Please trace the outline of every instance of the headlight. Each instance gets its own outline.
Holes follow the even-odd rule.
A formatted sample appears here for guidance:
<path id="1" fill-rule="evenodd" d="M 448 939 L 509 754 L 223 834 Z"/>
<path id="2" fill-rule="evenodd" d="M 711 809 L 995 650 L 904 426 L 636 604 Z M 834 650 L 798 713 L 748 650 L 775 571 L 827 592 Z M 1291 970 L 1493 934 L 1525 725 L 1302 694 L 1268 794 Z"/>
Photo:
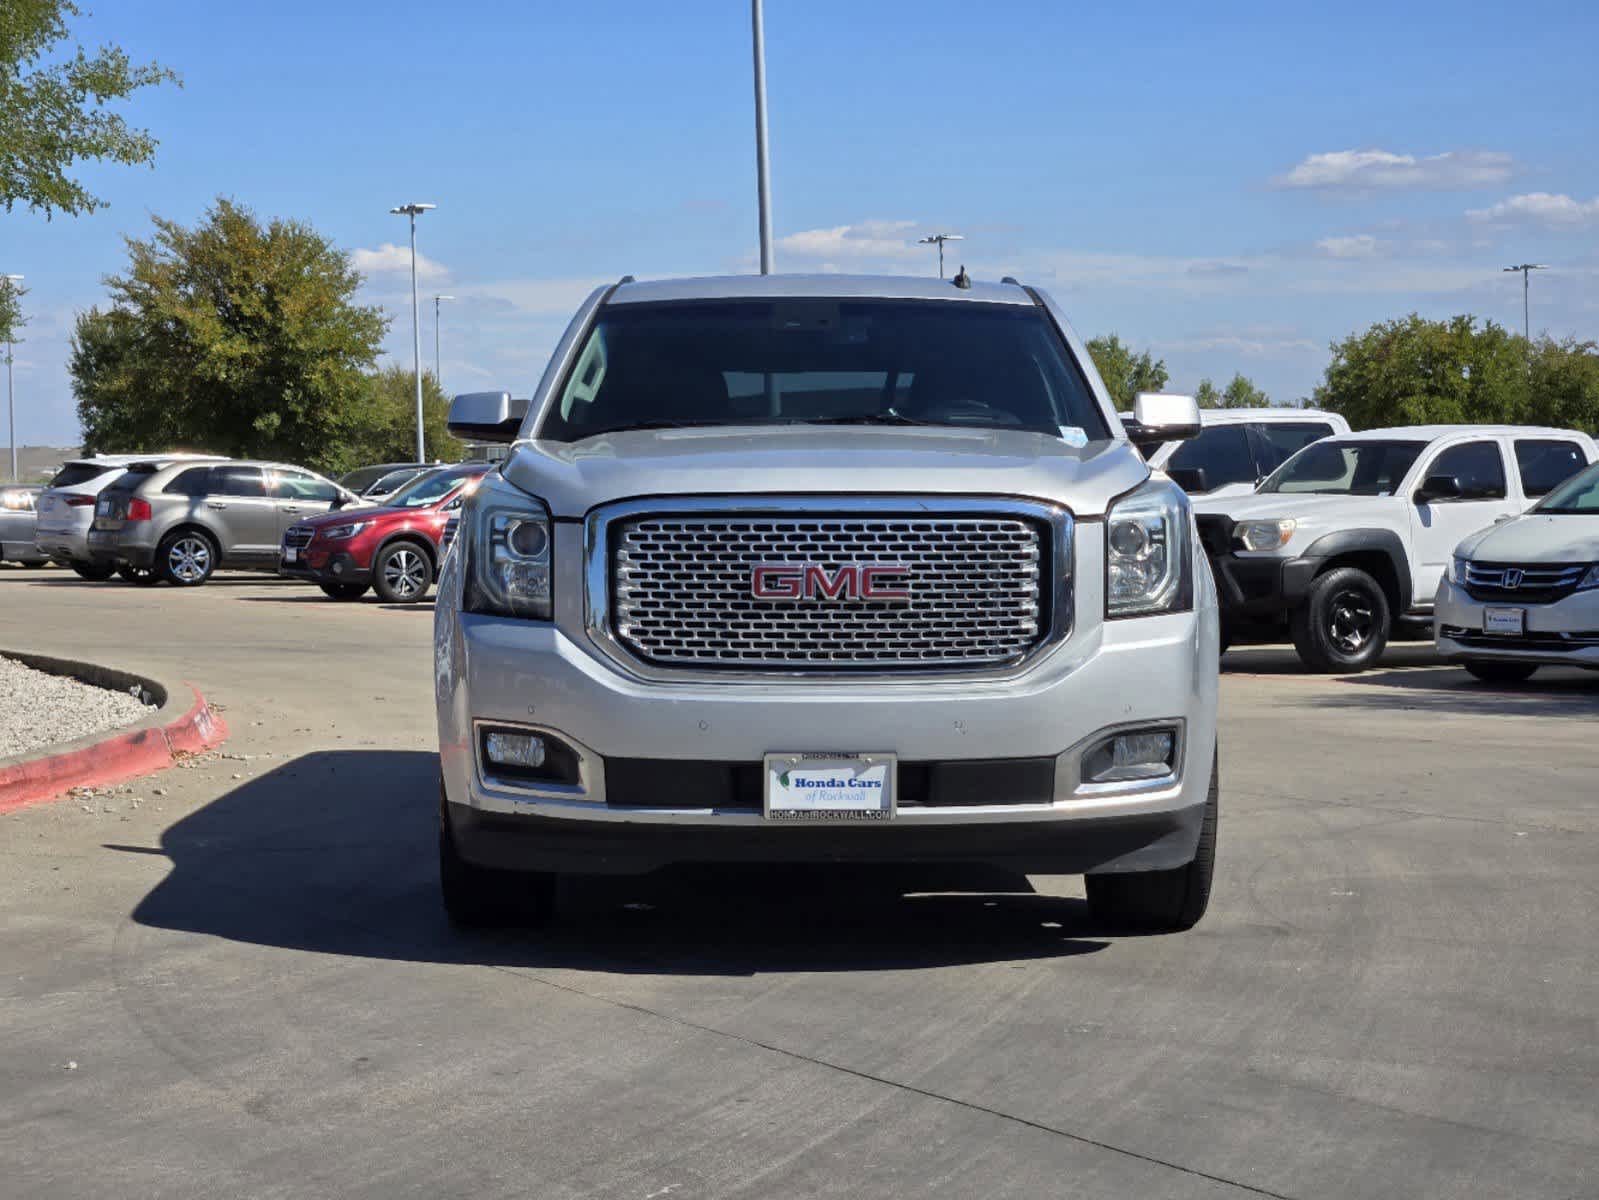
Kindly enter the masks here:
<path id="1" fill-rule="evenodd" d="M 1239 522 L 1234 528 L 1234 538 L 1243 549 L 1257 552 L 1278 550 L 1289 542 L 1296 527 L 1296 521 L 1292 519 L 1252 520 Z"/>
<path id="2" fill-rule="evenodd" d="M 18 489 L 0 492 L 0 507 L 14 511 L 33 511 L 35 507 L 34 500 L 34 493 Z"/>
<path id="3" fill-rule="evenodd" d="M 1451 584 L 1464 585 L 1466 581 L 1466 575 L 1468 564 L 1468 559 L 1456 556 L 1451 559 L 1448 575 Z"/>
<path id="4" fill-rule="evenodd" d="M 353 537 L 368 526 L 371 522 L 359 521 L 324 528 L 321 532 L 323 540 L 346 540 Z"/>
<path id="5" fill-rule="evenodd" d="M 1106 617 L 1121 617 L 1184 610 L 1192 604 L 1190 513 L 1187 495 L 1169 481 L 1152 479 L 1111 506 L 1106 522 Z"/>
<path id="6" fill-rule="evenodd" d="M 1579 581 L 1576 590 L 1588 590 L 1599 588 L 1599 563 L 1588 569 Z"/>
<path id="7" fill-rule="evenodd" d="M 551 570 L 551 522 L 547 511 L 538 505 L 493 505 L 464 511 L 458 536 L 467 535 L 466 587 L 463 605 L 466 611 L 542 620 L 552 619 Z"/>

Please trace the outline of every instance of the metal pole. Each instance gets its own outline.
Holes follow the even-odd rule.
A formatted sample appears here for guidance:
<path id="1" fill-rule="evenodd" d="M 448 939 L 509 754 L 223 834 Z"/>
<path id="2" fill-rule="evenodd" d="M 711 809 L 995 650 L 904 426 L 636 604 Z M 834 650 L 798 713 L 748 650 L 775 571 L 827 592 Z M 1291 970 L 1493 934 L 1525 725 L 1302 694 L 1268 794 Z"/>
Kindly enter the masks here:
<path id="1" fill-rule="evenodd" d="M 413 330 L 416 402 L 416 463 L 426 462 L 425 451 L 423 391 L 420 363 L 420 324 L 418 295 L 415 220 L 416 212 L 409 213 L 411 254 L 411 274 L 413 309 Z"/>
<path id="2" fill-rule="evenodd" d="M 757 160 L 760 249 L 760 274 L 767 275 L 773 271 L 769 168 L 767 134 L 763 0 L 752 0 L 752 17 Z"/>
<path id="3" fill-rule="evenodd" d="M 18 464 L 15 431 L 14 396 L 12 365 L 14 352 L 11 338 L 8 334 L 6 362 L 7 368 L 8 411 L 9 423 L 10 466 L 11 482 L 19 482 Z"/>
<path id="4" fill-rule="evenodd" d="M 1522 270 L 1524 282 L 1524 338 L 1530 346 L 1530 310 L 1529 289 L 1530 269 L 1524 266 Z"/>
<path id="5" fill-rule="evenodd" d="M 939 267 L 941 280 L 945 278 L 944 251 L 944 241 L 941 237 L 938 241 Z"/>
<path id="6" fill-rule="evenodd" d="M 441 369 L 440 334 L 441 315 L 440 317 L 441 301 L 440 296 L 435 296 L 435 380 L 442 392 Z"/>

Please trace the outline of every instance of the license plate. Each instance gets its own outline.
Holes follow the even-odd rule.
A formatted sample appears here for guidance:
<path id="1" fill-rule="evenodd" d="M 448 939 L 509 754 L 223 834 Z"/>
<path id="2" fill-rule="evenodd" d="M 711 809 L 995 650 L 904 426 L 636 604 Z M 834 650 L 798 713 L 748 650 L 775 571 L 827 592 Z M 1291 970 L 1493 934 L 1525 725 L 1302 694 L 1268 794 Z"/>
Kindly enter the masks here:
<path id="1" fill-rule="evenodd" d="M 888 821 L 894 816 L 897 762 L 893 754 L 774 753 L 764 756 L 765 817 L 774 821 Z"/>
<path id="2" fill-rule="evenodd" d="M 1484 632 L 1488 634 L 1509 635 L 1522 635 L 1525 627 L 1525 608 L 1495 608 L 1491 607 L 1484 610 Z"/>
<path id="3" fill-rule="evenodd" d="M 298 557 L 298 548 L 290 546 L 283 549 L 283 561 L 286 563 L 293 563 L 297 561 Z"/>

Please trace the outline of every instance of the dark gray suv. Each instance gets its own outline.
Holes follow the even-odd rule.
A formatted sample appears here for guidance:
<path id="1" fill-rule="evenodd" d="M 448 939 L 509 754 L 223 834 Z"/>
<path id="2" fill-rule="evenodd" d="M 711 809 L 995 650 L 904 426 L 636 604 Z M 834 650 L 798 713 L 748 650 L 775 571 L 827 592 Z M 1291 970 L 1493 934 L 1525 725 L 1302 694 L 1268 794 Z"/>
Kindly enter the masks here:
<path id="1" fill-rule="evenodd" d="M 292 465 L 247 461 L 210 463 L 134 464 L 98 497 L 94 522 L 88 534 L 88 550 L 95 561 L 150 572 L 149 582 L 163 580 L 182 587 L 203 584 L 218 567 L 276 570 L 284 530 L 300 520 L 358 502 L 357 496 L 320 475 Z"/>

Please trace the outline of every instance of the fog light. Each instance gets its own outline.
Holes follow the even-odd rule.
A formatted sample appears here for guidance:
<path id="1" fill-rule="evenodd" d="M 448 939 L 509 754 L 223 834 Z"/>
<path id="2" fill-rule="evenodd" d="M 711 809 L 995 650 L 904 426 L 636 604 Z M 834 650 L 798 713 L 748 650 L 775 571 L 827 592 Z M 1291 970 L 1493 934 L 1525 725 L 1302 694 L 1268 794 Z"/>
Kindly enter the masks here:
<path id="1" fill-rule="evenodd" d="M 1135 730 L 1112 735 L 1093 747 L 1083 758 L 1082 776 L 1085 782 L 1098 783 L 1123 782 L 1159 778 L 1173 773 L 1175 769 L 1176 735 L 1172 728 Z"/>
<path id="2" fill-rule="evenodd" d="M 544 739 L 538 735 L 501 732 L 490 732 L 486 734 L 484 750 L 488 759 L 495 765 L 535 770 L 543 766 L 546 755 Z"/>

